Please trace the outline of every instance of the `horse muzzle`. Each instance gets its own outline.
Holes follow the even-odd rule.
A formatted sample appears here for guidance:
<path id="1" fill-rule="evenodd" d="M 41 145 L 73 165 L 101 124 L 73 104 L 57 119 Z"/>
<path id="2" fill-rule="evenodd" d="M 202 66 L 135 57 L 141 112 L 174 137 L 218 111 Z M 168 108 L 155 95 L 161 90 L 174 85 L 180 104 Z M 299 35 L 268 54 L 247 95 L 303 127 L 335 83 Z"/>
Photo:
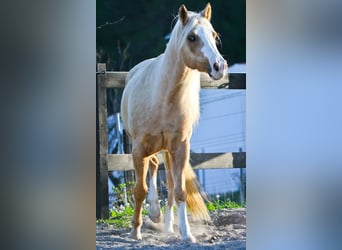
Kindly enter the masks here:
<path id="1" fill-rule="evenodd" d="M 221 79 L 227 71 L 228 67 L 226 60 L 222 59 L 218 60 L 215 61 L 211 66 L 210 72 L 208 72 L 209 75 L 212 79 L 217 80 Z"/>

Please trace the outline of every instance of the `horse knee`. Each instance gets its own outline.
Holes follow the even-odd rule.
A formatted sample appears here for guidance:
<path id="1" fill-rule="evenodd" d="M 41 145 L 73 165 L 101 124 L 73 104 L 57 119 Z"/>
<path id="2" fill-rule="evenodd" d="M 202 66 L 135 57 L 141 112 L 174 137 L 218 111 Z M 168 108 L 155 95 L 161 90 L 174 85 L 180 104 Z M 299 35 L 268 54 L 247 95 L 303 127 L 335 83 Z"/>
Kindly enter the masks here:
<path id="1" fill-rule="evenodd" d="M 174 197 L 177 204 L 178 206 L 179 202 L 185 202 L 186 200 L 186 194 L 185 190 L 181 189 L 183 188 L 177 187 L 176 187 L 174 191 Z"/>
<path id="2" fill-rule="evenodd" d="M 140 202 L 142 202 L 146 197 L 148 190 L 148 188 L 144 185 L 140 186 L 136 185 L 133 191 L 133 196 L 134 194 L 135 201 Z"/>

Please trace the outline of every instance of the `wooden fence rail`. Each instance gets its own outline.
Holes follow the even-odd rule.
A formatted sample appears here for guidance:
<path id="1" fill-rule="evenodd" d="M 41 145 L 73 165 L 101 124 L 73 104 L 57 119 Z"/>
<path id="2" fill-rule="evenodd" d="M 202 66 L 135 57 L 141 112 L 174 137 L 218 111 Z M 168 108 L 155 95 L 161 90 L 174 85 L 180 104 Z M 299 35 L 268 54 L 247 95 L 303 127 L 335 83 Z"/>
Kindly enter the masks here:
<path id="1" fill-rule="evenodd" d="M 107 119 L 107 88 L 124 88 L 127 72 L 106 72 L 106 64 L 97 64 L 97 86 L 96 90 L 97 94 L 96 113 L 96 152 L 96 218 L 103 218 L 109 218 L 108 182 L 108 172 L 116 170 L 121 171 L 132 170 L 133 168 L 132 156 L 129 154 L 108 154 Z M 237 152 L 235 153 L 205 153 L 199 154 L 191 153 L 191 165 L 196 169 L 225 168 L 242 168 L 246 167 L 246 152 Z M 227 74 L 223 79 L 217 81 L 213 81 L 205 74 L 201 74 L 201 88 L 220 88 L 227 85 L 229 81 Z M 162 168 L 163 159 L 160 155 L 157 155 Z"/>

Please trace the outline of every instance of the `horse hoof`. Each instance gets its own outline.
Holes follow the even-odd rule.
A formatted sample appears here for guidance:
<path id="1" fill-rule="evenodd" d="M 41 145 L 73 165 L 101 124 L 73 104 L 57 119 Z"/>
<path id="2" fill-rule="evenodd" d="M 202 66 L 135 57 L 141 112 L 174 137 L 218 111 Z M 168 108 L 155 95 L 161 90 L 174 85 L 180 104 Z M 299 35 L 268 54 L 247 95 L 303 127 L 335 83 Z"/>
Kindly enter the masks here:
<path id="1" fill-rule="evenodd" d="M 155 223 L 159 223 L 162 222 L 162 216 L 159 210 L 159 214 L 155 216 L 156 215 L 151 215 L 153 214 L 149 213 L 149 215 L 148 215 L 151 220 Z"/>
<path id="2" fill-rule="evenodd" d="M 134 230 L 133 229 L 129 236 L 130 238 L 141 241 L 142 239 L 141 233 L 139 233 Z"/>
<path id="3" fill-rule="evenodd" d="M 163 219 L 160 213 L 158 216 L 154 216 L 150 214 L 148 216 L 151 220 L 152 221 L 155 223 L 160 223 Z"/>
<path id="4" fill-rule="evenodd" d="M 191 234 L 189 235 L 185 236 L 187 237 L 182 238 L 182 241 L 185 242 L 192 243 L 196 243 L 196 241 L 195 237 Z"/>

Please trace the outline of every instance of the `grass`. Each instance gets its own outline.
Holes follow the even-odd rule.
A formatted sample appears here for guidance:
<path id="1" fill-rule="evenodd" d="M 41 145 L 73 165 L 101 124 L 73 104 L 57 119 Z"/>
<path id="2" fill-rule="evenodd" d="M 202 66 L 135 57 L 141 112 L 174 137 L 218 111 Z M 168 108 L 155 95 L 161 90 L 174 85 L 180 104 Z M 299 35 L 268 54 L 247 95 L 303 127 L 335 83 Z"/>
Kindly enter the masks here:
<path id="1" fill-rule="evenodd" d="M 120 228 L 127 228 L 131 226 L 131 221 L 134 213 L 134 209 L 130 206 L 126 206 L 128 207 L 121 207 L 117 209 L 111 209 L 109 213 L 109 219 L 102 219 L 95 221 L 98 223 L 104 223 L 112 225 L 115 227 Z M 148 211 L 147 209 L 143 209 L 143 215 L 148 215 Z"/>
<path id="2" fill-rule="evenodd" d="M 215 200 L 212 202 L 207 203 L 207 208 L 209 212 L 212 211 L 224 209 L 242 208 L 245 208 L 246 206 L 246 204 L 245 203 L 241 205 L 235 202 L 231 201 L 229 199 L 227 200 Z"/>

